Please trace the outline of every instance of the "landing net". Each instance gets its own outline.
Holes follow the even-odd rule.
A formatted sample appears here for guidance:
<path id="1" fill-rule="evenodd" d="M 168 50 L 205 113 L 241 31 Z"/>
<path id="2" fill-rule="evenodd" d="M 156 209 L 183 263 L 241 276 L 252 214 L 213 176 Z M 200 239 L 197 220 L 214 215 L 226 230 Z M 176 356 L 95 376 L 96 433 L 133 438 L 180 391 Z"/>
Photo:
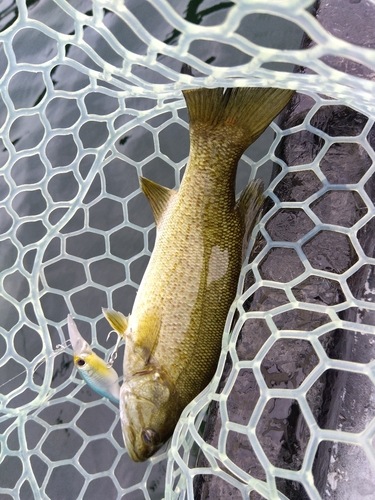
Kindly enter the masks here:
<path id="1" fill-rule="evenodd" d="M 165 499 L 198 497 L 204 476 L 211 499 L 220 491 L 231 491 L 229 498 L 291 499 L 290 491 L 312 498 L 360 498 L 375 494 L 374 414 L 374 255 L 360 239 L 373 231 L 374 185 L 375 50 L 348 42 L 340 15 L 347 8 L 346 21 L 355 23 L 360 2 L 350 0 L 337 14 L 337 29 L 327 30 L 315 16 L 312 0 L 222 1 L 117 1 L 11 0 L 1 3 L 0 22 L 0 275 L 2 292 L 0 298 L 0 499 Z M 186 408 L 167 449 L 143 464 L 133 464 L 124 449 L 116 406 L 93 393 L 76 374 L 69 349 L 54 352 L 68 338 L 66 320 L 70 311 L 84 337 L 107 360 L 115 340 L 106 340 L 109 329 L 100 307 L 112 307 L 128 315 L 156 236 L 151 211 L 139 188 L 139 174 L 171 188 L 178 188 L 188 156 L 188 122 L 181 89 L 203 86 L 268 86 L 295 89 L 309 100 L 309 109 L 291 125 L 271 124 L 264 138 L 249 149 L 239 165 L 238 192 L 253 178 L 262 177 L 268 181 L 269 208 L 254 232 L 255 249 L 241 274 L 237 299 L 229 313 L 218 370 L 210 386 Z M 350 403 L 345 397 L 346 386 L 332 404 L 343 404 L 335 425 L 317 425 L 319 411 L 333 395 L 322 387 L 329 374 L 344 374 L 352 389 Z M 333 331 L 345 331 L 359 350 L 357 340 L 367 340 L 364 354 L 348 358 L 329 356 Z M 289 165 L 283 155 L 285 140 L 309 134 L 319 147 L 311 162 L 302 162 L 303 146 Z M 353 132 L 326 129 L 320 124 L 330 106 L 339 106 L 345 117 L 350 112 L 357 127 Z M 337 177 L 328 166 L 354 152 L 359 159 L 352 178 Z M 324 445 L 331 449 L 325 487 L 319 488 L 315 464 Z M 306 232 L 287 238 L 274 236 L 303 218 Z M 299 446 L 285 458 L 289 425 L 293 411 L 298 435 L 289 440 Z M 339 239 L 337 255 L 324 250 L 314 253 L 326 236 Z M 216 413 L 216 437 L 207 436 L 207 408 Z M 295 378 L 287 352 L 301 357 L 300 378 Z M 375 2 L 363 0 L 361 14 L 375 15 Z M 313 186 L 305 196 L 290 195 L 296 185 Z M 361 291 L 353 285 L 360 272 L 367 273 Z M 193 67 L 193 76 L 180 73 L 183 62 Z M 122 350 L 113 366 L 121 374 Z M 309 48 L 299 48 L 304 35 L 310 38 Z M 324 204 L 331 195 L 330 210 L 320 209 Z M 245 341 L 252 355 L 241 352 Z M 353 215 L 342 218 L 350 204 Z M 258 308 L 259 296 L 269 302 Z M 270 413 L 285 403 L 273 418 Z M 254 406 L 246 406 L 255 393 Z M 343 483 L 349 496 L 341 496 Z M 332 287 L 334 298 L 326 299 Z"/>

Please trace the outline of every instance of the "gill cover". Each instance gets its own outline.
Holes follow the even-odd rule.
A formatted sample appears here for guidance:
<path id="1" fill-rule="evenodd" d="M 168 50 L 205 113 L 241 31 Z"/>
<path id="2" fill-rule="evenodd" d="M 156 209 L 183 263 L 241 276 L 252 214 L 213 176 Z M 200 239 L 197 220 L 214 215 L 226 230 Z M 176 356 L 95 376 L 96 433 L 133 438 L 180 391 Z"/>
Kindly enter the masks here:
<path id="1" fill-rule="evenodd" d="M 180 414 L 177 394 L 168 380 L 167 376 L 156 369 L 133 375 L 129 380 L 123 383 L 120 392 L 120 415 L 123 434 L 126 447 L 131 458 L 135 461 L 144 461 L 154 454 L 168 439 L 172 434 Z"/>

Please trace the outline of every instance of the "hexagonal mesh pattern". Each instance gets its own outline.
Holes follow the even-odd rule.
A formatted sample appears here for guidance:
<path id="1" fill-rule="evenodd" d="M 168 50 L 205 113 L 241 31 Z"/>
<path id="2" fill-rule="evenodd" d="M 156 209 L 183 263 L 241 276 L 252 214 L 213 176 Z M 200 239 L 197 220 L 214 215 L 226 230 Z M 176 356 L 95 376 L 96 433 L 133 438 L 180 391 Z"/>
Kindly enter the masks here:
<path id="1" fill-rule="evenodd" d="M 311 0 L 208 2 L 154 0 L 139 2 L 50 0 L 37 2 L 6 2 L 0 17 L 0 130 L 0 282 L 0 357 L 1 428 L 0 483 L 3 498 L 129 498 L 193 498 L 198 479 L 204 475 L 232 488 L 231 498 L 288 498 L 285 482 L 299 484 L 309 498 L 321 499 L 314 464 L 328 442 L 332 461 L 328 476 L 332 496 L 340 480 L 349 481 L 351 473 L 333 465 L 345 446 L 365 470 L 375 468 L 374 439 L 375 425 L 373 341 L 374 327 L 374 255 L 368 241 L 374 231 L 374 50 L 354 45 L 326 30 L 311 14 Z M 109 328 L 100 310 L 107 306 L 129 313 L 156 236 L 151 211 L 140 190 L 137 176 L 142 175 L 171 188 L 178 188 L 188 154 L 188 122 L 180 88 L 231 85 L 294 88 L 309 102 L 308 109 L 284 125 L 273 123 L 265 133 L 268 142 L 252 145 L 240 163 L 238 189 L 242 190 L 250 177 L 266 177 L 274 164 L 265 213 L 254 233 L 258 235 L 240 280 L 238 298 L 229 313 L 218 370 L 210 386 L 186 408 L 167 450 L 142 464 L 133 464 L 124 449 L 116 406 L 92 393 L 75 372 L 70 352 L 53 351 L 67 339 L 66 316 L 71 312 L 82 334 L 101 355 L 106 358 L 113 343 L 106 340 Z M 321 389 L 344 374 L 348 385 L 368 394 L 367 406 L 361 407 L 355 393 L 351 395 L 352 421 L 342 411 L 336 424 L 318 417 L 335 397 Z M 352 341 L 352 356 L 334 355 L 338 331 Z M 219 431 L 209 440 L 202 425 L 209 404 Z M 361 68 L 359 77 L 334 66 L 335 58 L 346 58 L 347 67 Z M 272 28 L 276 24 L 274 43 L 256 35 Z M 355 168 L 337 169 L 348 157 L 355 158 Z M 180 73 L 182 62 L 192 66 L 195 77 Z M 298 50 L 303 34 L 313 40 L 309 48 Z M 371 483 L 362 482 L 363 494 L 371 494 Z M 121 374 L 121 348 L 114 368 Z M 324 122 L 332 110 L 334 127 Z M 306 67 L 305 72 L 293 73 L 294 65 Z M 339 127 L 349 117 L 350 127 Z M 375 3 L 367 2 L 374 16 Z"/>

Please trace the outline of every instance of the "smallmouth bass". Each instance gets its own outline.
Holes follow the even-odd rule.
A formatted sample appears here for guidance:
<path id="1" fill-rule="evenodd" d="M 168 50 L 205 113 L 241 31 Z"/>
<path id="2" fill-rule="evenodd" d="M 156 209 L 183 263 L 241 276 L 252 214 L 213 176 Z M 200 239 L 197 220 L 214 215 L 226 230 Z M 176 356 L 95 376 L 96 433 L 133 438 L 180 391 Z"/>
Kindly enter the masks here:
<path id="1" fill-rule="evenodd" d="M 248 241 L 263 200 L 263 187 L 261 181 L 253 181 L 246 187 L 237 202 L 235 198 L 235 178 L 238 161 L 248 146 L 253 143 L 290 100 L 294 91 L 270 88 L 200 89 L 183 91 L 188 110 L 190 126 L 190 154 L 186 170 L 179 191 L 170 190 L 144 178 L 140 179 L 142 189 L 149 201 L 156 221 L 157 233 L 154 250 L 137 294 L 131 315 L 127 318 L 113 310 L 103 310 L 112 327 L 126 339 L 123 370 L 124 380 L 120 390 L 120 416 L 124 440 L 130 457 L 135 461 L 142 461 L 154 454 L 171 435 L 183 409 L 210 381 L 215 371 L 220 353 L 222 335 L 228 311 L 235 297 L 238 280 Z"/>

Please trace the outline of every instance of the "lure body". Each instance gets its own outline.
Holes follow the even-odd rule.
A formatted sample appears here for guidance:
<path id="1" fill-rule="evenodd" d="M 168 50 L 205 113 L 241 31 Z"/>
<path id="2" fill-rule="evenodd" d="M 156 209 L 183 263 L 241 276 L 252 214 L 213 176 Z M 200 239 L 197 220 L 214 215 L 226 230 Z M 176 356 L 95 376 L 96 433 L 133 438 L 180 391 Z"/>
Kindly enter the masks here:
<path id="1" fill-rule="evenodd" d="M 118 404 L 119 402 L 120 387 L 118 381 L 118 376 L 115 370 L 111 367 L 91 349 L 89 345 L 80 334 L 74 321 L 70 315 L 68 315 L 68 327 L 71 344 L 74 352 L 74 363 L 81 376 L 90 387 L 99 394 Z"/>
<path id="2" fill-rule="evenodd" d="M 129 455 L 134 461 L 142 461 L 151 456 L 171 435 L 183 409 L 210 381 L 215 371 L 221 348 L 221 338 L 229 308 L 235 297 L 244 251 L 262 203 L 262 183 L 258 181 L 249 184 L 236 203 L 235 196 L 235 178 L 238 161 L 247 147 L 254 142 L 290 99 L 293 91 L 274 89 L 244 89 L 198 89 L 184 92 L 190 118 L 190 156 L 179 192 L 172 191 L 141 177 L 141 187 L 150 202 L 156 220 L 157 234 L 154 250 L 137 294 L 132 313 L 127 321 L 118 317 L 116 312 L 106 310 L 105 315 L 113 327 L 124 332 L 126 343 L 123 369 L 124 381 L 120 391 L 120 413 L 123 435 Z"/>

